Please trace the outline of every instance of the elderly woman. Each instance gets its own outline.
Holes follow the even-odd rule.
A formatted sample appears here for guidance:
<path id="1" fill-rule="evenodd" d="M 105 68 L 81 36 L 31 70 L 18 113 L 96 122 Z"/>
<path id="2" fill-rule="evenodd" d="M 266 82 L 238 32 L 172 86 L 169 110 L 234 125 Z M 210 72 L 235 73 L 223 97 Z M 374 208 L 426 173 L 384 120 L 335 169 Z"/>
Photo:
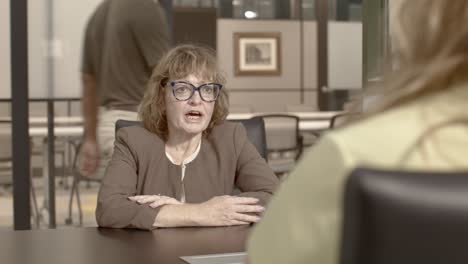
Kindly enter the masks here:
<path id="1" fill-rule="evenodd" d="M 213 52 L 206 48 L 190 45 L 181 45 L 169 51 L 153 72 L 148 89 L 143 100 L 139 114 L 143 122 L 144 127 L 137 126 L 122 128 L 117 132 L 113 157 L 108 167 L 99 193 L 96 217 L 98 224 L 103 227 L 152 229 L 160 227 L 197 226 L 219 226 L 244 225 L 257 222 L 267 202 L 278 184 L 278 179 L 248 139 L 244 127 L 239 123 L 233 123 L 225 121 L 228 111 L 228 94 L 223 85 L 225 81 L 217 66 L 216 58 Z M 236 196 L 231 196 L 236 187 L 242 192 Z"/>

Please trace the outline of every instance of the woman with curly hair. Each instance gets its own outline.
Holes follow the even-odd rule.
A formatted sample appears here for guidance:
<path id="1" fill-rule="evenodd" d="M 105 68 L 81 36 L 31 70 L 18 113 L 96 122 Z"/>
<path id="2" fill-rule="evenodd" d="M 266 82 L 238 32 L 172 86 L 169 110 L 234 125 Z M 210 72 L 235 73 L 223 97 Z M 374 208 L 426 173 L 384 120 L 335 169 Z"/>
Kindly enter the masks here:
<path id="1" fill-rule="evenodd" d="M 141 105 L 139 113 L 144 127 L 136 126 L 121 128 L 117 133 L 113 157 L 108 167 L 99 193 L 96 214 L 98 224 L 103 227 L 153 229 L 158 227 L 247 225 L 259 221 L 260 215 L 278 183 L 278 179 L 247 137 L 245 129 L 242 124 L 225 121 L 228 111 L 228 96 L 223 76 L 218 68 L 214 52 L 207 48 L 191 45 L 184 45 L 173 48 L 165 55 L 153 72 L 148 89 Z M 231 195 L 235 189 L 240 189 L 240 195 Z"/>

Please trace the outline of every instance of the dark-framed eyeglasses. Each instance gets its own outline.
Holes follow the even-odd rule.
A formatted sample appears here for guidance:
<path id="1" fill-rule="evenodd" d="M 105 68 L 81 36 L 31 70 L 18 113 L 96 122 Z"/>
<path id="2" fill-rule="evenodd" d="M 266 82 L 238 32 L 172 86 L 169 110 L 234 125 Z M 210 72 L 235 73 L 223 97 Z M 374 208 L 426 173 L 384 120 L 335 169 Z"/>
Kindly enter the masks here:
<path id="1" fill-rule="evenodd" d="M 167 83 L 171 86 L 173 94 L 176 99 L 180 101 L 186 101 L 190 99 L 197 90 L 200 96 L 203 101 L 207 102 L 211 102 L 216 101 L 221 91 L 222 85 L 218 83 L 206 83 L 201 85 L 197 87 L 190 83 L 185 81 L 174 81 Z"/>

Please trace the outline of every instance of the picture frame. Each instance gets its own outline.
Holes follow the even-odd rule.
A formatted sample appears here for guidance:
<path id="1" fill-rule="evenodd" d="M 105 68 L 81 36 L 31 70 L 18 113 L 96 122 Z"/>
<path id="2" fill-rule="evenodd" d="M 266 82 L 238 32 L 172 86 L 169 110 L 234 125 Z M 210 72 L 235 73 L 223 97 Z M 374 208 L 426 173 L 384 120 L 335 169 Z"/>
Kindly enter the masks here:
<path id="1" fill-rule="evenodd" d="M 270 76 L 281 75 L 281 32 L 234 32 L 234 71 L 236 76 Z"/>

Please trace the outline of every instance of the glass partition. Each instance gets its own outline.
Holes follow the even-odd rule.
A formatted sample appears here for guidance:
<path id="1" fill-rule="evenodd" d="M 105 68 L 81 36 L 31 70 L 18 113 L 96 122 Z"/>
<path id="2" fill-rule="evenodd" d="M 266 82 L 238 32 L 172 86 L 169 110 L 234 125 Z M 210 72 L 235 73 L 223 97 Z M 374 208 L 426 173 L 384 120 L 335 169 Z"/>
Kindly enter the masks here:
<path id="1" fill-rule="evenodd" d="M 173 5 L 170 13 L 179 32 L 193 31 L 201 39 L 208 40 L 219 52 L 218 61 L 227 76 L 232 105 L 241 105 L 253 112 L 287 112 L 297 106 L 308 111 L 329 110 L 341 110 L 352 94 L 361 92 L 367 81 L 377 78 L 382 74 L 388 47 L 388 6 L 388 0 L 184 0 L 162 1 Z M 29 96 L 33 99 L 43 99 L 49 96 L 74 99 L 69 105 L 63 101 L 55 103 L 55 115 L 60 117 L 81 116 L 79 100 L 81 96 L 80 63 L 84 28 L 88 18 L 102 0 L 75 1 L 66 4 L 62 1 L 38 0 L 28 1 Z M 236 48 L 241 48 L 241 41 L 234 42 L 236 33 L 260 33 L 261 37 L 275 32 L 280 54 L 281 64 L 273 75 L 236 75 Z M 0 1 L 0 37 L 0 57 L 5 59 L 0 61 L 0 98 L 5 99 L 0 104 L 0 116 L 11 119 L 11 90 L 9 57 L 10 53 L 10 34 L 9 13 L 11 0 Z M 38 187 L 38 198 L 42 201 L 44 191 L 42 177 L 46 172 L 41 170 L 45 165 L 42 155 L 46 149 L 45 136 L 31 138 L 33 152 L 37 154 L 31 159 L 33 181 Z M 64 179 L 71 180 L 70 159 L 66 156 L 74 151 L 64 150 L 65 158 L 62 157 L 62 151 L 57 151 L 57 175 L 67 175 Z M 46 120 L 48 113 L 47 102 L 30 102 L 30 118 L 37 120 Z M 63 212 L 67 210 L 68 192 L 60 189 L 62 195 L 57 201 L 57 224 L 63 225 L 66 216 Z M 187 42 L 203 43 L 188 35 L 182 35 L 180 39 Z M 57 148 L 66 149 L 65 145 L 57 143 Z M 65 163 L 66 171 L 62 173 L 61 163 Z M 198 26 L 198 30 L 191 30 L 191 24 Z M 12 125 L 3 124 L 6 130 Z M 40 126 L 48 128 L 44 121 Z M 279 56 L 272 52 L 270 56 Z"/>
<path id="2" fill-rule="evenodd" d="M 208 7 L 217 7 L 218 5 L 219 0 L 174 0 L 173 3 L 174 7 L 197 7 L 201 8 Z"/>
<path id="3" fill-rule="evenodd" d="M 386 69 L 386 62 L 390 56 L 389 29 L 389 1 L 387 0 L 371 1 L 369 0 L 364 3 L 364 45 L 363 78 L 365 87 L 369 82 L 378 82 Z"/>
<path id="4" fill-rule="evenodd" d="M 329 10 L 329 20 L 342 21 L 362 21 L 362 0 L 328 0 Z"/>
<path id="5" fill-rule="evenodd" d="M 305 20 L 315 20 L 316 18 L 316 8 L 315 4 L 316 0 L 302 0 L 301 11 L 302 9 L 302 19 Z"/>

